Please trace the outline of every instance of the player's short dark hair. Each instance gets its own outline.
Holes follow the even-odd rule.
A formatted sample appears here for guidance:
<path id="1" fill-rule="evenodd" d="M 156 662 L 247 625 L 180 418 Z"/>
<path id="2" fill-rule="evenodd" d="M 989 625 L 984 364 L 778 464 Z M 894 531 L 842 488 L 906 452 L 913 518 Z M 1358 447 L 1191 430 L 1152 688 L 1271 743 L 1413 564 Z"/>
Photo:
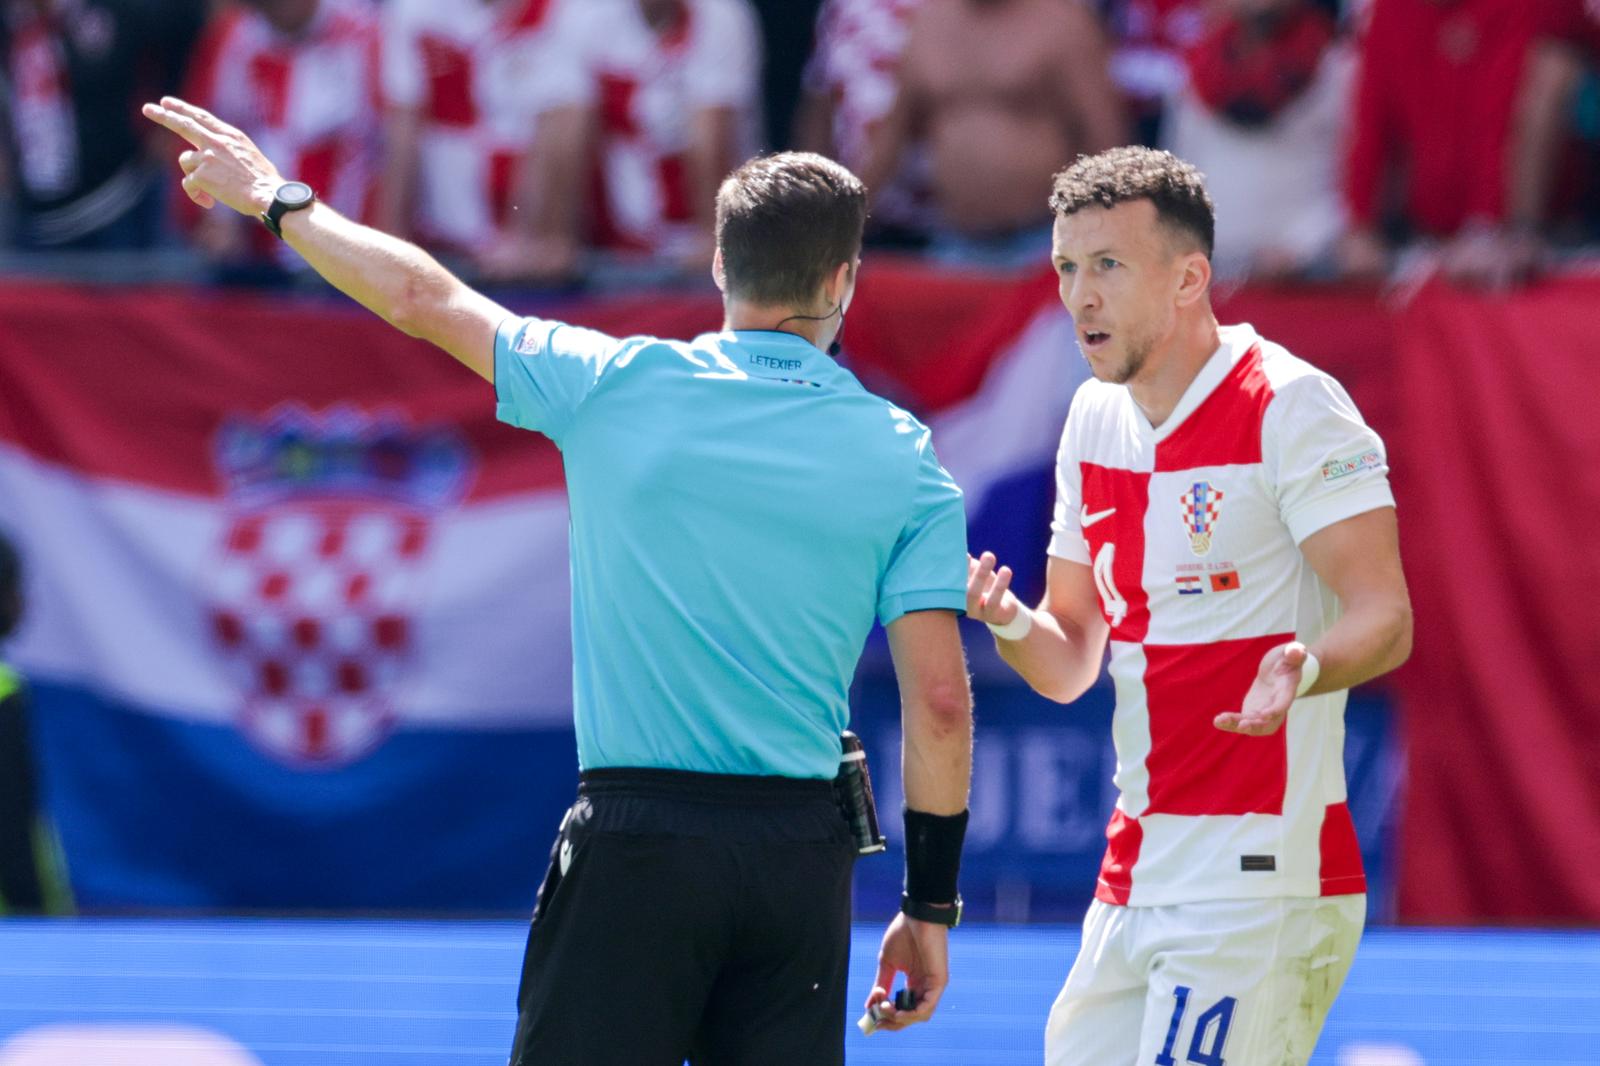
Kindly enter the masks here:
<path id="1" fill-rule="evenodd" d="M 20 622 L 22 610 L 22 567 L 18 552 L 4 534 L 0 532 L 0 641 L 11 634 Z"/>
<path id="2" fill-rule="evenodd" d="M 1191 237 L 1210 259 L 1215 244 L 1215 213 L 1200 170 L 1171 153 L 1140 146 L 1122 146 L 1090 156 L 1081 156 L 1071 165 L 1055 175 L 1049 205 L 1058 216 L 1066 216 L 1088 207 L 1109 208 L 1128 201 L 1150 200 L 1161 222 L 1174 232 Z"/>
<path id="3" fill-rule="evenodd" d="M 728 295 L 759 305 L 806 307 L 812 302 L 827 277 L 841 265 L 859 257 L 867 211 L 867 193 L 861 181 L 844 166 L 814 153 L 787 152 L 752 158 L 723 180 L 716 199 L 716 240 L 721 253 Z"/>

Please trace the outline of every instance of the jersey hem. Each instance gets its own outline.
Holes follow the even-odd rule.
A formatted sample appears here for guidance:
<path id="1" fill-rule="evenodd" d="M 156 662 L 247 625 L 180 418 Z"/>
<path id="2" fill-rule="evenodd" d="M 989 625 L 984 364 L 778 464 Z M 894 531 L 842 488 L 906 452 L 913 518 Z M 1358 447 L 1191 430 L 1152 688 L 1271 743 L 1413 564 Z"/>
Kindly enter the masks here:
<path id="1" fill-rule="evenodd" d="M 1081 543 L 1081 532 L 1079 536 L 1080 543 L 1076 545 L 1062 546 L 1057 543 L 1057 538 L 1053 537 L 1047 549 L 1048 556 L 1083 565 L 1091 565 L 1091 559 L 1087 547 Z"/>
<path id="2" fill-rule="evenodd" d="M 1320 879 L 1290 883 L 1280 882 L 1232 891 L 1200 891 L 1176 889 L 1163 890 L 1134 885 L 1125 902 L 1120 903 L 1109 894 L 1116 889 L 1102 881 L 1097 882 L 1095 898 L 1111 905 L 1139 907 L 1168 906 L 1181 904 L 1248 899 L 1299 898 L 1314 898 L 1338 894 L 1356 894 L 1348 889 L 1341 892 L 1329 892 L 1324 890 L 1322 883 Z"/>

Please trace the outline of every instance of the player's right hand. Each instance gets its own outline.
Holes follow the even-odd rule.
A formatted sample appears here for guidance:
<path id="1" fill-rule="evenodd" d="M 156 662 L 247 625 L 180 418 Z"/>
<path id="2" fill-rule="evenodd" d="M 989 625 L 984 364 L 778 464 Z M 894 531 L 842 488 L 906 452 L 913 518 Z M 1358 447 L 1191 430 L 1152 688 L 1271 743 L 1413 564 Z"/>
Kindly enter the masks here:
<path id="1" fill-rule="evenodd" d="M 996 568 L 997 558 L 992 552 L 984 552 L 977 559 L 969 555 L 966 597 L 966 612 L 969 618 L 999 626 L 1011 622 L 1022 608 L 1021 602 L 1008 588 L 1013 575 L 1009 567 L 1003 566 Z"/>
<path id="2" fill-rule="evenodd" d="M 284 180 L 276 168 L 243 132 L 221 121 L 209 112 L 170 95 L 157 104 L 144 104 L 141 114 L 184 138 L 192 146 L 177 157 L 184 176 L 182 185 L 187 195 L 202 208 L 210 209 L 219 202 L 246 216 L 262 215 L 271 205 L 276 191 Z"/>

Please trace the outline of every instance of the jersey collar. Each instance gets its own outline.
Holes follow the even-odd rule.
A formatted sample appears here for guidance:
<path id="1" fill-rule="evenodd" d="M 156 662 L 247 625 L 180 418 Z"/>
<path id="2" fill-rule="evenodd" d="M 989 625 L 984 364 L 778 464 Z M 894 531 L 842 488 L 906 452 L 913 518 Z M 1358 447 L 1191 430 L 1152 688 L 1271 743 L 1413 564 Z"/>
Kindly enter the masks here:
<path id="1" fill-rule="evenodd" d="M 1219 327 L 1220 343 L 1189 385 L 1167 419 L 1158 427 L 1152 427 L 1144 413 L 1132 399 L 1131 390 L 1127 396 L 1134 410 L 1141 432 L 1154 443 L 1159 443 L 1172 435 L 1203 402 L 1227 375 L 1237 361 L 1250 351 L 1260 338 L 1249 323 Z"/>

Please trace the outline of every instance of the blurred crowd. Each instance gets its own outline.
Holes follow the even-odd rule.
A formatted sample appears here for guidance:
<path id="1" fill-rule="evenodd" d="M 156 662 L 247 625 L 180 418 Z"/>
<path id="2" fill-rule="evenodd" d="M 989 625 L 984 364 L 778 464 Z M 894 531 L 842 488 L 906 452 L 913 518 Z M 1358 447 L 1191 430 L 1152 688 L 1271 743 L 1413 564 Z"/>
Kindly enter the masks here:
<path id="1" fill-rule="evenodd" d="M 137 118 L 139 101 L 178 92 L 243 128 L 289 176 L 306 181 L 340 210 L 421 242 L 480 281 L 556 286 L 582 281 L 600 263 L 636 263 L 703 276 L 712 254 L 713 194 L 722 174 L 759 149 L 799 147 L 830 153 L 862 174 L 873 193 L 871 239 L 962 267 L 1036 270 L 1048 257 L 1050 175 L 1077 155 L 1132 141 L 1167 147 L 1201 167 L 1218 208 L 1217 271 L 1226 278 L 1392 277 L 1420 260 L 1464 282 L 1501 287 L 1600 237 L 1600 0 L 0 0 L 0 186 L 10 253 L 191 246 L 220 278 L 267 279 L 291 275 L 295 262 L 259 225 L 187 204 L 171 175 L 179 145 Z"/>

